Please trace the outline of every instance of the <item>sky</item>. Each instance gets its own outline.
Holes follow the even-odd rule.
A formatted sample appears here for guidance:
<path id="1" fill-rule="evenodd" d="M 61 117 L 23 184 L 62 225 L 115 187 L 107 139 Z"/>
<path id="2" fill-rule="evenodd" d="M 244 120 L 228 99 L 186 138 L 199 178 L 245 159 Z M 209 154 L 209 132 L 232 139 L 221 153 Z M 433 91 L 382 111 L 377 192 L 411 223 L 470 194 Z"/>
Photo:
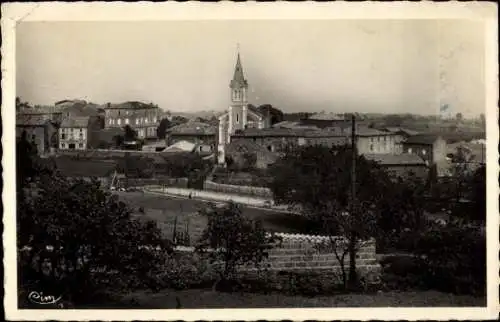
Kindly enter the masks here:
<path id="1" fill-rule="evenodd" d="M 33 104 L 48 105 L 63 99 L 83 99 L 100 104 L 134 100 L 154 103 L 166 110 L 184 112 L 207 110 L 223 111 L 230 105 L 229 82 L 232 78 L 238 46 L 245 75 L 249 83 L 249 103 L 256 105 L 268 103 L 286 112 L 312 111 L 339 112 L 437 114 L 441 105 L 448 104 L 451 113 L 462 113 L 466 116 L 476 116 L 485 111 L 485 84 L 484 79 L 485 57 L 484 25 L 480 21 L 460 20 L 248 20 L 101 22 L 20 22 L 16 34 L 16 93 L 21 99 Z"/>

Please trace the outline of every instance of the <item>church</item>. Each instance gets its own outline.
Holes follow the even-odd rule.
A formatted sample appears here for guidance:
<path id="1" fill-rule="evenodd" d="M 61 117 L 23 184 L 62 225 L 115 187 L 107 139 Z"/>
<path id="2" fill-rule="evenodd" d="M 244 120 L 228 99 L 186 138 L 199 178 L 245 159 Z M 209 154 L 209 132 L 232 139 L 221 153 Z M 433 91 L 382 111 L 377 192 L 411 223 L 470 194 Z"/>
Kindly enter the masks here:
<path id="1" fill-rule="evenodd" d="M 239 131 L 251 128 L 262 129 L 270 127 L 269 117 L 264 115 L 255 108 L 248 105 L 248 83 L 245 78 L 239 52 L 238 53 L 233 77 L 229 85 L 230 91 L 231 102 L 227 112 L 223 114 L 219 117 L 217 158 L 218 164 L 225 164 L 226 152 L 227 147 L 231 141 L 231 137 Z"/>

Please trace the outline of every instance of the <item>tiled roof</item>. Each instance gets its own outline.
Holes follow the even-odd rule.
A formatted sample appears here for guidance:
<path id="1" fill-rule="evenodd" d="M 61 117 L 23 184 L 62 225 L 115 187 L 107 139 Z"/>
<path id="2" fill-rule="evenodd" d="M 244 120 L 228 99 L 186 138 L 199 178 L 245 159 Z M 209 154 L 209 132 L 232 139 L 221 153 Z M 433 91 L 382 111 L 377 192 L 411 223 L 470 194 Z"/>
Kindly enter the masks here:
<path id="1" fill-rule="evenodd" d="M 34 114 L 54 114 L 61 113 L 61 108 L 56 106 L 36 106 L 34 107 L 27 107 L 21 108 L 18 114 L 29 114 L 33 115 Z"/>
<path id="2" fill-rule="evenodd" d="M 417 155 L 413 154 L 364 154 L 363 156 L 367 159 L 380 163 L 382 165 L 426 165 L 423 159 Z"/>
<path id="3" fill-rule="evenodd" d="M 68 118 L 64 119 L 61 123 L 61 128 L 84 128 L 88 127 L 89 123 L 89 117 L 87 116 L 83 116 L 81 117 L 76 117 Z"/>
<path id="4" fill-rule="evenodd" d="M 254 142 L 246 140 L 235 140 L 230 142 L 226 149 L 227 153 L 240 153 L 255 152 L 259 152 L 263 153 L 265 152 L 269 152 L 267 149 L 260 145 Z"/>
<path id="5" fill-rule="evenodd" d="M 318 129 L 317 127 L 313 126 L 302 125 L 299 121 L 283 121 L 273 125 L 274 128 L 279 128 L 298 129 Z"/>
<path id="6" fill-rule="evenodd" d="M 304 131 L 302 130 L 283 128 L 270 128 L 262 129 L 251 128 L 240 131 L 238 131 L 232 136 L 239 137 L 283 137 L 290 136 L 294 137 L 298 136 L 302 136 Z"/>
<path id="7" fill-rule="evenodd" d="M 68 104 L 64 104 L 64 109 L 61 111 L 65 114 L 70 113 L 72 117 L 76 116 L 80 117 L 87 116 L 97 116 L 99 113 L 98 107 L 97 105 L 92 103 L 88 103 L 84 101 L 77 101 L 72 104 L 71 105 L 69 101 Z"/>
<path id="8" fill-rule="evenodd" d="M 266 116 L 265 115 L 262 110 L 257 107 L 254 106 L 249 104 L 247 107 L 249 111 L 250 111 L 262 117 Z"/>
<path id="9" fill-rule="evenodd" d="M 404 143 L 407 144 L 419 144 L 432 145 L 437 140 L 439 136 L 432 134 L 420 134 L 409 137 Z"/>
<path id="10" fill-rule="evenodd" d="M 137 101 L 126 101 L 128 102 L 110 104 L 103 107 L 106 109 L 147 109 L 158 108 L 158 106 Z"/>
<path id="11" fill-rule="evenodd" d="M 16 117 L 16 126 L 43 126 L 49 122 L 49 119 L 47 115 L 43 114 L 25 115 L 27 114 L 17 114 Z"/>
<path id="12" fill-rule="evenodd" d="M 413 135 L 417 135 L 418 133 L 419 132 L 408 129 L 400 127 L 386 127 L 381 130 L 383 130 L 394 133 L 402 133 L 400 132 L 406 133 L 406 134 L 411 136 Z"/>
<path id="13" fill-rule="evenodd" d="M 111 161 L 95 160 L 77 160 L 65 157 L 60 158 L 56 158 L 55 161 L 57 170 L 64 176 L 77 178 L 92 177 L 106 177 L 112 174 L 112 173 L 116 168 L 116 162 Z"/>
<path id="14" fill-rule="evenodd" d="M 190 135 L 188 134 L 197 135 L 215 135 L 216 133 L 217 127 L 214 125 L 202 122 L 189 121 L 185 123 L 178 125 L 167 130 L 170 134 L 177 134 Z"/>
<path id="15" fill-rule="evenodd" d="M 392 133 L 390 133 L 367 127 L 363 126 L 360 126 L 356 128 L 356 135 L 359 136 L 381 136 L 392 135 Z"/>

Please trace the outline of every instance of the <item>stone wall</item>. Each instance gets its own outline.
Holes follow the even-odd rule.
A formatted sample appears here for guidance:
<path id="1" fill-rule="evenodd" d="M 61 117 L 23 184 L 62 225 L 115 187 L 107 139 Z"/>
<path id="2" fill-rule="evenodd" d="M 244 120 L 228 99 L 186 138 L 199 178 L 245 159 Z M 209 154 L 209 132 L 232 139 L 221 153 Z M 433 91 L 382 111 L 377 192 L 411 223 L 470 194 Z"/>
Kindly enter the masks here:
<path id="1" fill-rule="evenodd" d="M 329 241 L 329 237 L 278 233 L 277 236 L 281 237 L 282 241 L 269 251 L 269 255 L 268 259 L 261 263 L 260 267 L 274 273 L 283 272 L 320 272 L 331 273 L 341 278 L 341 268 L 340 263 L 333 250 L 321 249 L 317 246 Z M 360 248 L 357 253 L 357 271 L 360 277 L 364 278 L 368 282 L 376 282 L 380 276 L 381 271 L 381 267 L 377 260 L 376 256 L 375 239 L 362 242 Z M 240 268 L 241 271 L 250 272 L 259 270 L 252 264 Z M 177 247 L 178 251 L 192 252 L 195 249 L 191 247 Z M 346 271 L 348 270 L 349 262 L 349 256 L 345 255 L 344 262 Z"/>
<path id="2" fill-rule="evenodd" d="M 247 186 L 237 185 L 221 184 L 206 180 L 204 183 L 203 189 L 209 191 L 232 194 L 253 196 L 257 197 L 266 198 L 272 198 L 272 193 L 269 188 L 261 187 Z"/>

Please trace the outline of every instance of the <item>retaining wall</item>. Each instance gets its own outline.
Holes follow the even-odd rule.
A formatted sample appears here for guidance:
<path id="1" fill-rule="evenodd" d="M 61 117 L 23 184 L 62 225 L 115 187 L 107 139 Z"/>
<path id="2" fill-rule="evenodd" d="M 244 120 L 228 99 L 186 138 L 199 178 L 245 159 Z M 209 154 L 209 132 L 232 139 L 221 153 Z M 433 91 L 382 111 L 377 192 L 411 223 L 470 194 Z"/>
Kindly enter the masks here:
<path id="1" fill-rule="evenodd" d="M 220 184 L 212 181 L 206 180 L 203 186 L 204 190 L 217 192 L 253 196 L 263 198 L 271 198 L 273 197 L 272 193 L 269 188 L 261 187 L 248 186 L 238 185 Z"/>
<path id="2" fill-rule="evenodd" d="M 340 283 L 341 273 L 341 266 L 333 250 L 325 249 L 318 249 L 318 245 L 329 241 L 328 237 L 321 236 L 301 235 L 279 233 L 275 235 L 282 237 L 282 241 L 269 251 L 269 257 L 261 263 L 260 267 L 266 268 L 268 271 L 276 273 L 291 272 L 315 272 L 332 274 L 338 278 Z M 377 260 L 376 256 L 375 239 L 362 242 L 360 248 L 357 253 L 357 257 L 356 261 L 358 274 L 368 282 L 375 282 L 379 279 L 381 271 L 381 267 Z M 240 271 L 250 272 L 259 270 L 252 264 L 244 266 L 240 267 Z M 194 251 L 194 247 L 188 247 L 178 246 L 177 251 L 191 252 Z M 344 259 L 345 270 L 348 270 L 349 262 L 349 257 L 347 254 Z"/>

